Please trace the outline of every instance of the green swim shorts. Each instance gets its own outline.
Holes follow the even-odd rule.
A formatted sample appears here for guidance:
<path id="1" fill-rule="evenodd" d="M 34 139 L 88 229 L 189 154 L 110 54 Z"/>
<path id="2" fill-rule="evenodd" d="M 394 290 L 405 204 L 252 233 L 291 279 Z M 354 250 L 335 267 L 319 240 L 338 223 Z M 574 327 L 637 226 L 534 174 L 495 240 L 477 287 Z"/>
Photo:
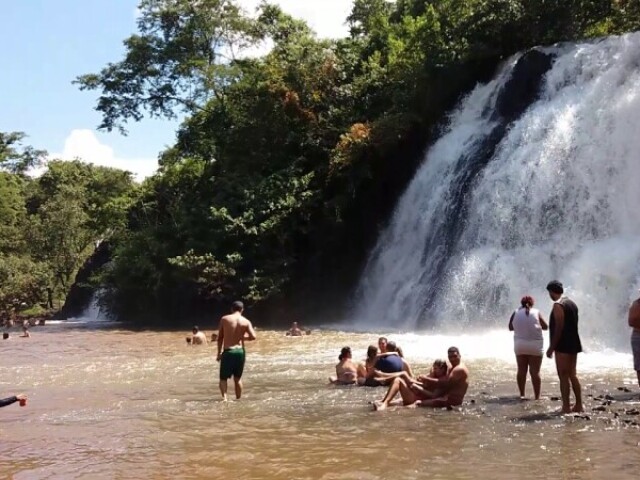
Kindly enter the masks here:
<path id="1" fill-rule="evenodd" d="M 222 352 L 220 364 L 220 380 L 226 380 L 233 376 L 238 379 L 242 377 L 245 361 L 245 352 L 244 348 L 236 348 L 232 349 L 227 349 Z"/>

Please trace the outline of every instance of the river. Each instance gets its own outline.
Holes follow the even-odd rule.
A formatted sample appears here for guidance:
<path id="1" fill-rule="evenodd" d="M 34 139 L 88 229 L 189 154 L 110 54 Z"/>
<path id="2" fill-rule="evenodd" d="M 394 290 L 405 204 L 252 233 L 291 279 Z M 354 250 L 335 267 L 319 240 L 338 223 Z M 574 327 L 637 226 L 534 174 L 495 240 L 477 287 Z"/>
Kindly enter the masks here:
<path id="1" fill-rule="evenodd" d="M 245 373 L 245 395 L 241 401 L 219 402 L 214 346 L 188 347 L 184 339 L 188 332 L 129 331 L 111 323 L 60 323 L 34 328 L 30 339 L 17 338 L 18 333 L 0 344 L 0 397 L 24 391 L 29 397 L 27 407 L 13 405 L 0 410 L 0 478 L 29 479 L 186 479 L 232 478 L 253 479 L 472 479 L 481 478 L 504 479 L 636 478 L 640 469 L 640 430 L 634 423 L 633 408 L 640 407 L 630 354 L 603 350 L 582 355 L 578 363 L 586 397 L 587 418 L 554 415 L 560 403 L 549 398 L 559 394 L 551 360 L 543 363 L 543 400 L 521 402 L 516 398 L 515 373 L 510 332 L 497 331 L 461 336 L 388 334 L 398 342 L 417 371 L 424 371 L 435 357 L 444 357 L 449 344 L 458 346 L 471 371 L 471 387 L 461 410 L 437 411 L 398 408 L 383 412 L 372 412 L 369 402 L 382 397 L 384 389 L 328 386 L 327 381 L 341 347 L 350 344 L 357 358 L 364 357 L 367 345 L 376 341 L 378 334 L 318 330 L 308 337 L 286 338 L 279 332 L 258 330 L 259 339 L 248 346 L 248 361 Z M 609 392 L 615 399 L 602 413 L 591 411 L 605 402 L 594 398 Z M 619 392 L 625 385 L 635 393 Z"/>

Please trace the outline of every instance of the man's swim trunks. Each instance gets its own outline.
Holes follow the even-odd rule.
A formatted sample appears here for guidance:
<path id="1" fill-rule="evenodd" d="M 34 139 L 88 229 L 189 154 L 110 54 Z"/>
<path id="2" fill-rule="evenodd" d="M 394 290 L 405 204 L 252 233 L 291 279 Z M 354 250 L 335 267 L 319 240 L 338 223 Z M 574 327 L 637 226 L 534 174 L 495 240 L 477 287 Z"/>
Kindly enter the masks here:
<path id="1" fill-rule="evenodd" d="M 239 379 L 242 376 L 245 362 L 245 352 L 244 348 L 236 348 L 232 349 L 225 349 L 221 355 L 220 368 L 220 380 L 226 380 L 232 377 L 232 376 Z"/>

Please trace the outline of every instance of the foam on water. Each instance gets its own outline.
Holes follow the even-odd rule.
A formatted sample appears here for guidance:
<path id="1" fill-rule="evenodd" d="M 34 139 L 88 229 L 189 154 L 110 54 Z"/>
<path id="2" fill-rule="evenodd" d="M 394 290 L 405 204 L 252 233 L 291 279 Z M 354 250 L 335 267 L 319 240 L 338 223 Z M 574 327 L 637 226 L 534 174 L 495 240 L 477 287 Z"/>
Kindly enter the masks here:
<path id="1" fill-rule="evenodd" d="M 399 345 L 402 349 L 405 357 L 412 363 L 427 364 L 437 358 L 446 359 L 446 351 L 449 346 L 457 346 L 466 362 L 486 361 L 497 364 L 500 368 L 512 369 L 515 363 L 513 333 L 508 331 L 505 322 L 504 330 L 492 329 L 480 332 L 456 333 L 439 331 L 412 333 L 378 330 L 380 331 L 356 332 L 336 331 L 337 336 L 349 335 L 351 339 L 350 343 L 356 360 L 364 359 L 368 345 L 376 345 L 378 337 L 383 336 Z M 584 351 L 579 357 L 579 368 L 581 372 L 596 372 L 606 370 L 628 370 L 633 373 L 632 353 L 624 349 L 613 349 L 602 343 L 587 339 L 584 343 Z M 310 338 L 300 337 L 304 339 L 297 345 L 298 350 L 287 349 L 282 356 L 271 356 L 268 361 L 275 364 L 288 364 L 292 354 L 296 355 L 299 363 L 330 363 L 334 361 L 342 345 L 337 344 L 332 348 L 317 348 Z M 545 358 L 544 364 L 552 371 L 555 367 L 555 363 Z M 548 345 L 548 337 L 545 331 L 545 352 Z"/>

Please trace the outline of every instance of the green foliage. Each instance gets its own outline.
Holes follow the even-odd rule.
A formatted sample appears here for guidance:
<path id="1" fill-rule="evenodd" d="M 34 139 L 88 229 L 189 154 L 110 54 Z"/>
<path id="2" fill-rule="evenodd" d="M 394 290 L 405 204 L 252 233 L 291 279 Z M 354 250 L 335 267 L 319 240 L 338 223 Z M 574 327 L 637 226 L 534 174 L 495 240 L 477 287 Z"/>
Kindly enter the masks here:
<path id="1" fill-rule="evenodd" d="M 24 197 L 25 186 L 29 182 L 20 176 L 0 171 L 0 252 L 8 253 L 20 251 L 24 247 L 21 227 L 24 223 L 26 216 L 26 211 Z"/>
<path id="2" fill-rule="evenodd" d="M 225 85 L 235 80 L 240 72 L 235 62 L 236 55 L 248 46 L 257 34 L 254 23 L 244 15 L 235 2 L 228 0 L 142 0 L 139 6 L 138 33 L 123 41 L 127 52 L 123 61 L 110 64 L 98 74 L 89 74 L 78 77 L 76 83 L 84 90 L 102 90 L 97 109 L 104 115 L 100 128 L 110 131 L 115 127 L 124 132 L 123 124 L 130 120 L 139 121 L 145 110 L 153 116 L 175 118 L 174 108 L 179 108 L 190 113 L 197 112 L 211 98 L 221 96 Z"/>
<path id="3" fill-rule="evenodd" d="M 0 170 L 8 171 L 12 173 L 23 174 L 32 168 L 40 166 L 46 157 L 46 151 L 42 150 L 37 150 L 30 146 L 22 146 L 21 144 L 26 135 L 21 132 L 0 132 Z"/>
<path id="4" fill-rule="evenodd" d="M 49 284 L 50 278 L 50 273 L 44 263 L 35 261 L 26 256 L 6 255 L 0 253 L 0 314 L 4 314 L 9 311 L 16 310 L 23 304 L 31 306 L 42 300 L 44 291 Z"/>
<path id="5" fill-rule="evenodd" d="M 64 298 L 78 269 L 94 250 L 96 242 L 119 235 L 124 231 L 129 210 L 137 194 L 130 173 L 80 162 L 50 161 L 43 175 L 33 180 L 23 175 L 24 168 L 11 168 L 14 172 L 0 171 L 0 315 L 25 304 L 29 309 L 47 300 L 47 289 Z M 22 138 L 0 132 L 0 138 Z M 32 147 L 24 147 L 22 152 L 35 152 Z M 16 156 L 15 149 L 7 158 Z M 28 161 L 20 165 L 34 165 Z"/>
<path id="6" fill-rule="evenodd" d="M 77 80 L 81 88 L 101 90 L 97 109 L 103 114 L 102 129 L 120 128 L 127 120 L 140 120 L 145 111 L 154 116 L 173 116 L 181 108 L 189 115 L 179 129 L 177 143 L 162 154 L 160 172 L 145 182 L 140 193 L 132 201 L 113 267 L 106 274 L 107 304 L 117 314 L 178 316 L 202 299 L 226 300 L 238 296 L 264 303 L 303 288 L 339 288 L 342 277 L 356 270 L 368 243 L 413 169 L 440 118 L 464 92 L 509 55 L 534 46 L 622 32 L 640 26 L 640 8 L 635 0 L 396 0 L 356 0 L 348 20 L 352 36 L 339 40 L 318 40 L 306 24 L 285 14 L 279 7 L 263 3 L 256 18 L 246 16 L 232 0 L 142 0 L 139 33 L 125 40 L 125 59 Z M 242 58 L 233 53 L 265 39 L 273 43 L 272 51 L 260 58 Z M 123 196 L 115 206 L 121 226 L 128 205 Z M 89 219 L 102 218 L 99 208 L 89 211 Z M 337 286 L 328 285 L 327 278 L 336 280 Z"/>

